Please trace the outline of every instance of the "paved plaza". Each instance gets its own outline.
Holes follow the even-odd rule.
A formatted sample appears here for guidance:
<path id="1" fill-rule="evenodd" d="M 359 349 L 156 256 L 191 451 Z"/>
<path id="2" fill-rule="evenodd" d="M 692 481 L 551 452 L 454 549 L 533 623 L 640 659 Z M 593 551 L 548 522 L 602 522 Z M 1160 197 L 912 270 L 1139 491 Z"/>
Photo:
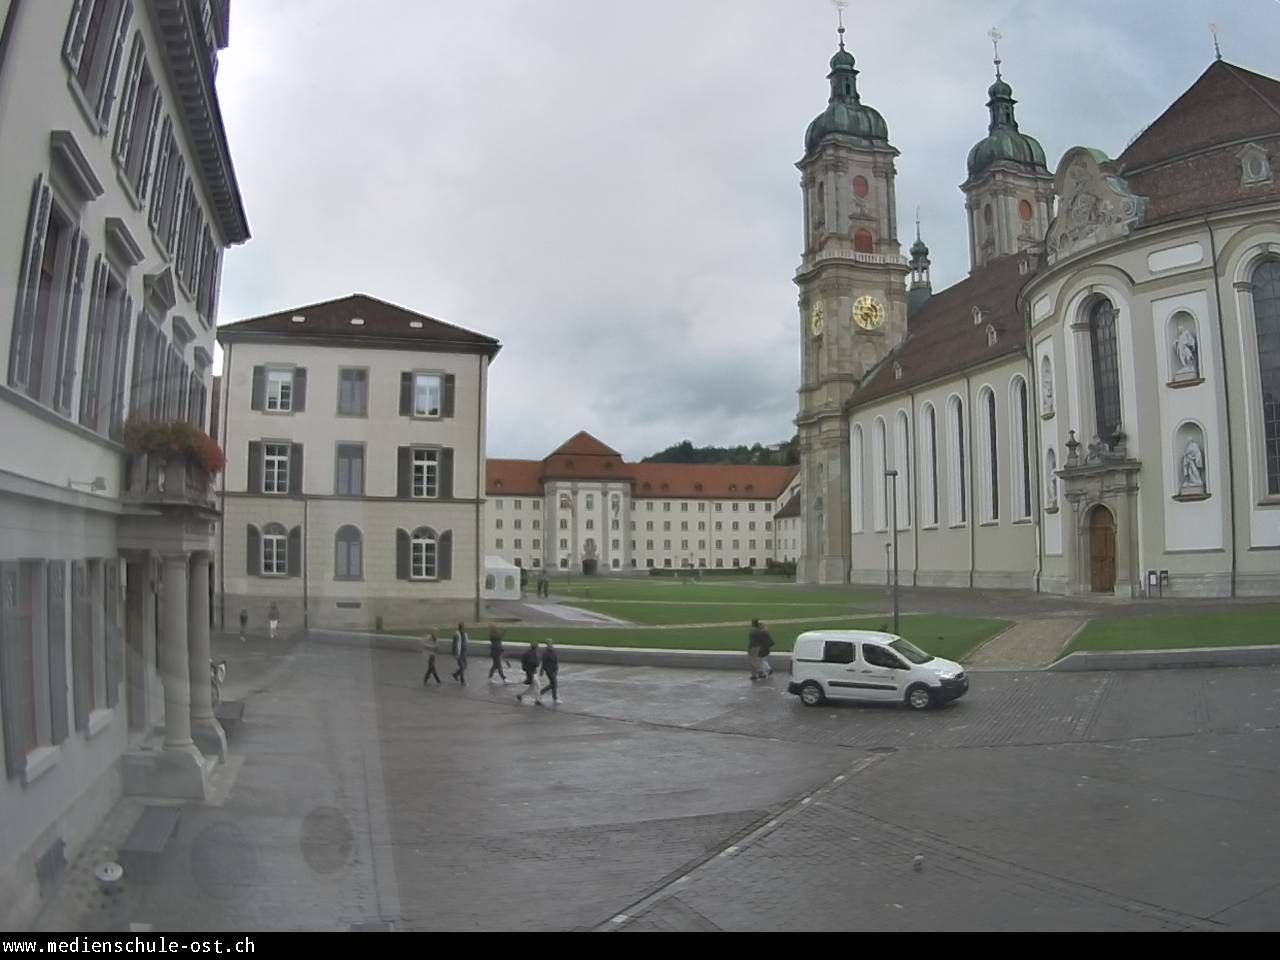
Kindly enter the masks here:
<path id="1" fill-rule="evenodd" d="M 560 707 L 517 705 L 513 686 L 486 684 L 487 659 L 473 658 L 466 690 L 448 681 L 422 689 L 419 657 L 339 638 L 218 643 L 233 668 L 227 695 L 247 703 L 220 798 L 184 809 L 179 831 L 150 883 L 137 879 L 108 907 L 85 880 L 87 868 L 127 831 L 139 807 L 125 800 L 105 825 L 41 925 L 100 928 L 145 922 L 158 930 L 322 929 L 347 930 L 1275 929 L 1280 927 L 1280 668 L 1257 668 L 1071 674 L 1002 670 L 974 672 L 972 694 L 945 710 L 920 714 L 886 706 L 803 707 L 785 692 L 785 677 L 755 685 L 738 673 L 566 665 Z"/>

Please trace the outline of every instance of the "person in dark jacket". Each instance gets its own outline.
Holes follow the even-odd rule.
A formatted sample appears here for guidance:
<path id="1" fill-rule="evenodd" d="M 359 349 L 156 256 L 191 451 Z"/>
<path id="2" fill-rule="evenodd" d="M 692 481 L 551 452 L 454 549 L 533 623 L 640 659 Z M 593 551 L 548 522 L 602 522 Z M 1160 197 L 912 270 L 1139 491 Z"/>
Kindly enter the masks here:
<path id="1" fill-rule="evenodd" d="M 498 674 L 504 684 L 509 684 L 510 680 L 505 675 L 502 664 L 504 649 L 501 634 L 496 624 L 491 624 L 489 628 L 489 634 L 488 638 L 492 665 L 488 677 L 489 681 L 493 683 L 494 673 Z"/>
<path id="2" fill-rule="evenodd" d="M 541 689 L 541 695 L 551 691 L 553 698 L 553 703 L 560 703 L 557 684 L 559 664 L 557 654 L 551 640 L 547 639 L 544 646 L 541 663 L 541 672 L 548 679 L 548 685 Z"/>
<path id="3" fill-rule="evenodd" d="M 767 659 L 775 643 L 770 633 L 763 624 L 759 624 L 760 635 L 757 641 L 757 655 L 761 673 L 759 678 L 768 680 L 774 669 Z"/>
<path id="4" fill-rule="evenodd" d="M 762 626 L 758 619 L 753 619 L 749 633 L 747 649 L 751 672 L 751 680 L 761 679 L 766 676 L 762 662 L 760 650 L 768 637 L 768 646 L 772 647 L 772 640 Z"/>
<path id="5" fill-rule="evenodd" d="M 466 683 L 467 651 L 468 638 L 464 624 L 459 623 L 453 641 L 453 654 L 456 659 L 457 668 L 451 676 L 459 681 L 464 687 Z"/>
<path id="6" fill-rule="evenodd" d="M 541 696 L 536 677 L 539 667 L 539 660 L 536 642 L 531 642 L 528 649 L 524 654 L 521 660 L 521 666 L 525 674 L 525 689 L 515 697 L 519 702 L 523 702 L 524 694 L 532 693 L 537 704 L 541 705 Z"/>

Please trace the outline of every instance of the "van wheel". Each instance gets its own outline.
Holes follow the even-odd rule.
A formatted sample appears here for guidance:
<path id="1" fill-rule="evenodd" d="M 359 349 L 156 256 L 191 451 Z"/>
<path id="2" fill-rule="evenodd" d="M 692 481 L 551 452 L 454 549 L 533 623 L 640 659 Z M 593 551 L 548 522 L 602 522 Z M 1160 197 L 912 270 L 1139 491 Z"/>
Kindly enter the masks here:
<path id="1" fill-rule="evenodd" d="M 820 706 L 825 700 L 825 696 L 820 685 L 818 683 L 810 681 L 803 684 L 801 688 L 800 695 L 801 701 L 807 706 L 813 707 Z"/>
<path id="2" fill-rule="evenodd" d="M 906 705 L 915 710 L 927 710 L 935 705 L 935 694 L 926 686 L 921 684 L 911 687 L 907 692 L 905 699 Z"/>

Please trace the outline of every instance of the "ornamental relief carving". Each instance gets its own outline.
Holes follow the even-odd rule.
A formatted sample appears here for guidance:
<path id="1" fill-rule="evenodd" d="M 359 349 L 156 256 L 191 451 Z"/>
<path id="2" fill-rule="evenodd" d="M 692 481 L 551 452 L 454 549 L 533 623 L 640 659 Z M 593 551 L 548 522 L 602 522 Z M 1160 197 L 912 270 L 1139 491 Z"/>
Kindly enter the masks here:
<path id="1" fill-rule="evenodd" d="M 1051 262 L 1088 247 L 1126 235 L 1145 213 L 1146 199 L 1132 193 L 1123 179 L 1103 172 L 1095 155 L 1084 148 L 1075 148 L 1064 157 L 1056 179 L 1058 194 L 1060 198 L 1059 211 L 1050 228 L 1047 239 L 1047 249 Z"/>

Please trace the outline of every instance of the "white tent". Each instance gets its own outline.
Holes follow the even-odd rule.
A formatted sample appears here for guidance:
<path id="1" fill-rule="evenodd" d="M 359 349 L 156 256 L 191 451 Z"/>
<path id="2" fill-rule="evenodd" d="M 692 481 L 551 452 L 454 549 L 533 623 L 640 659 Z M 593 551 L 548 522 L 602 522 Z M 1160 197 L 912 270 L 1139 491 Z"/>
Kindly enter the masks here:
<path id="1" fill-rule="evenodd" d="M 521 596 L 520 580 L 521 572 L 520 568 L 499 557 L 493 556 L 485 556 L 485 576 L 482 595 L 485 599 L 518 600 Z"/>

